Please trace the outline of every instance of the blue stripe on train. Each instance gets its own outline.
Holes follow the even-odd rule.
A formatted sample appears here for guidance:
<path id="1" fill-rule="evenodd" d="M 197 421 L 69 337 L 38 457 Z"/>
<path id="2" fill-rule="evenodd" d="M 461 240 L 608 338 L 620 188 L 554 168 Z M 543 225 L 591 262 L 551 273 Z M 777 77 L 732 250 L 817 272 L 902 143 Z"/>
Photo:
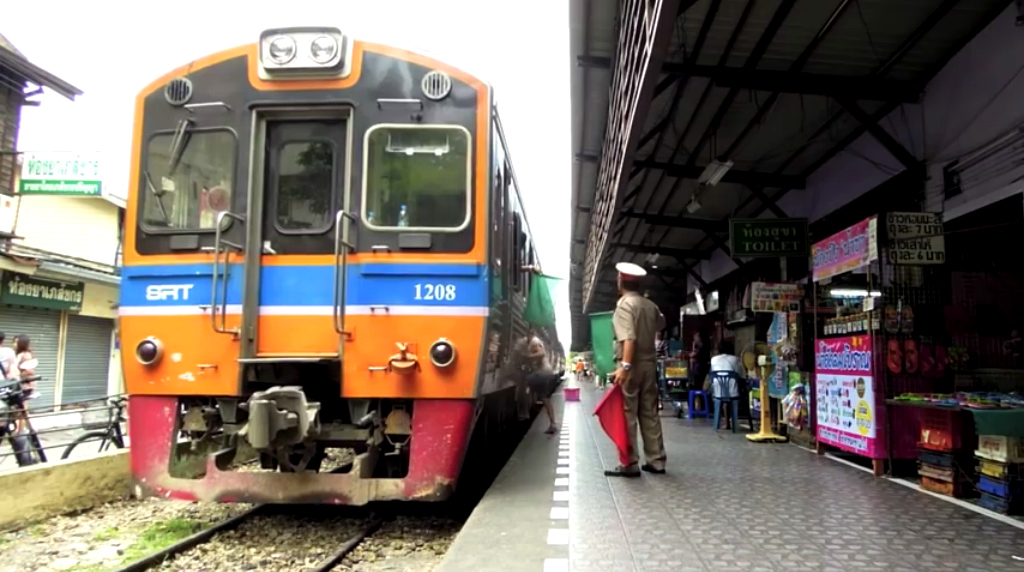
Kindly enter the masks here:
<path id="1" fill-rule="evenodd" d="M 348 265 L 346 305 L 484 306 L 488 305 L 488 273 L 478 264 L 393 264 L 369 263 Z M 210 304 L 211 298 L 212 264 L 171 265 L 123 267 L 120 302 L 122 306 L 191 306 Z M 332 266 L 263 266 L 261 270 L 261 287 L 260 304 L 266 306 L 326 306 L 332 304 L 334 272 Z M 232 264 L 228 273 L 227 290 L 227 304 L 242 304 L 242 264 Z M 218 283 L 218 302 L 223 303 L 223 282 Z"/>

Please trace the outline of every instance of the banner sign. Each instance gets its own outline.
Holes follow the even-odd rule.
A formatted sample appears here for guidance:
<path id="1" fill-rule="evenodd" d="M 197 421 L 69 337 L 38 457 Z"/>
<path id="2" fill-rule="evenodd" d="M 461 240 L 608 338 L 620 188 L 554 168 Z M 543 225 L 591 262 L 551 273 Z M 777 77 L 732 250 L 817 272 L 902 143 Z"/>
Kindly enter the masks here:
<path id="1" fill-rule="evenodd" d="M 79 282 L 63 282 L 40 279 L 10 272 L 5 272 L 2 279 L 2 287 L 0 287 L 0 301 L 5 304 L 59 310 L 67 310 L 76 311 L 80 310 L 84 295 L 84 284 Z"/>
<path id="2" fill-rule="evenodd" d="M 787 395 L 786 379 L 788 375 L 788 368 L 783 364 L 774 348 L 779 344 L 787 340 L 788 332 L 788 313 L 782 312 L 775 312 L 767 334 L 767 340 L 769 347 L 773 348 L 770 355 L 770 359 L 773 366 L 773 372 L 769 379 L 768 390 L 770 397 L 783 398 Z"/>
<path id="3" fill-rule="evenodd" d="M 20 181 L 18 187 L 18 193 L 25 195 L 55 195 L 102 196 L 102 183 L 98 153 L 51 152 L 45 153 L 26 152 L 24 156 Z"/>
<path id="4" fill-rule="evenodd" d="M 868 264 L 878 258 L 877 239 L 877 217 L 870 217 L 822 241 L 815 243 L 812 248 L 813 271 L 812 278 L 815 282 L 850 271 Z"/>
<path id="5" fill-rule="evenodd" d="M 753 282 L 751 286 L 751 310 L 755 312 L 799 312 L 800 304 L 804 296 L 803 286 L 797 284 L 779 283 Z"/>
<path id="6" fill-rule="evenodd" d="M 788 219 L 730 219 L 730 247 L 733 258 L 773 257 L 806 256 L 808 248 L 808 239 L 807 220 L 802 218 L 792 218 Z"/>
<path id="7" fill-rule="evenodd" d="M 945 263 L 945 248 L 942 215 L 935 213 L 922 213 L 894 212 L 886 214 L 886 237 L 888 241 L 889 262 L 898 265 L 931 265 Z"/>
<path id="8" fill-rule="evenodd" d="M 876 404 L 872 375 L 873 369 L 872 338 L 865 335 L 816 340 L 815 353 L 817 439 L 824 443 L 871 458 L 877 458 L 885 452 L 879 442 L 876 426 Z"/>

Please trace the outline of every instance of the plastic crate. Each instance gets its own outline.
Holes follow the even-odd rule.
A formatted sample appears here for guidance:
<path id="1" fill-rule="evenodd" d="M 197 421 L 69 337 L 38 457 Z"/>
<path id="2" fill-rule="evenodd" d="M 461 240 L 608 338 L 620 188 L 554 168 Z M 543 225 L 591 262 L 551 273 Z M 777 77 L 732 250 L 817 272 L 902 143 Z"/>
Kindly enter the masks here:
<path id="1" fill-rule="evenodd" d="M 919 459 L 921 463 L 932 465 L 939 467 L 950 468 L 961 464 L 961 460 L 951 454 L 932 451 L 925 449 L 919 449 Z"/>
<path id="2" fill-rule="evenodd" d="M 1019 481 L 1007 481 L 996 479 L 984 475 L 980 477 L 977 488 L 980 492 L 1006 499 L 1015 499 L 1021 497 L 1021 485 Z"/>
<path id="3" fill-rule="evenodd" d="M 993 461 L 985 459 L 979 459 L 978 469 L 981 474 L 998 479 L 1004 480 L 1011 479 L 1019 479 L 1022 475 L 1022 469 L 1020 464 L 1002 463 L 997 461 Z"/>
<path id="4" fill-rule="evenodd" d="M 983 493 L 982 493 L 978 502 L 981 507 L 1003 514 L 1010 515 L 1017 515 L 1024 512 L 1024 504 L 1018 500 L 1010 500 Z"/>
<path id="5" fill-rule="evenodd" d="M 969 481 L 959 480 L 951 482 L 947 482 L 927 477 L 921 477 L 921 487 L 925 490 L 944 495 L 958 498 L 962 498 L 968 496 L 972 493 L 972 488 Z"/>
<path id="6" fill-rule="evenodd" d="M 980 435 L 978 439 L 978 447 L 975 453 L 980 458 L 1006 463 L 1017 463 L 1024 462 L 1024 439 L 997 435 Z"/>
<path id="7" fill-rule="evenodd" d="M 576 387 L 565 387 L 565 401 L 580 401 L 580 388 Z"/>
<path id="8" fill-rule="evenodd" d="M 962 425 L 960 413 L 953 411 L 948 411 L 924 409 L 920 413 L 920 432 L 919 447 L 932 450 L 947 452 L 958 450 L 962 447 Z"/>
<path id="9" fill-rule="evenodd" d="M 956 474 L 956 469 L 949 467 L 943 467 L 921 463 L 919 466 L 918 472 L 921 477 L 926 477 L 935 480 L 946 482 L 953 482 Z"/>

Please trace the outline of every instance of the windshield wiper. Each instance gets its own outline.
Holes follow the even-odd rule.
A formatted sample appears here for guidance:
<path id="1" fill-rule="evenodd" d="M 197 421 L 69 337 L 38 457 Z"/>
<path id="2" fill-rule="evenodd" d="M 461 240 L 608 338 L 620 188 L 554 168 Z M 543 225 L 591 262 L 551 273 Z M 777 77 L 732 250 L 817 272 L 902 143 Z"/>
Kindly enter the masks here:
<path id="1" fill-rule="evenodd" d="M 147 169 L 144 173 L 147 189 L 151 195 L 155 197 L 159 210 L 163 219 L 166 224 L 170 225 L 170 219 L 168 213 L 167 213 L 162 201 L 163 191 L 157 189 L 153 182 L 150 174 Z"/>
<path id="2" fill-rule="evenodd" d="M 194 122 L 190 119 L 186 118 L 179 121 L 172 139 L 170 151 L 170 157 L 167 176 L 170 177 L 175 173 L 177 167 L 180 163 L 184 152 L 191 138 L 191 129 Z"/>

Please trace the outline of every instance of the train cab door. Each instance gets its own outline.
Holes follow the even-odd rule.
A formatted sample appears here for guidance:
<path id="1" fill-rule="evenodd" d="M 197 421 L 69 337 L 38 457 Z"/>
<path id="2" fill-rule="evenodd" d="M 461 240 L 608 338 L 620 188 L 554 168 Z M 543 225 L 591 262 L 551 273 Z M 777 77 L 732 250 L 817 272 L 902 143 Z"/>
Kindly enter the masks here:
<path id="1" fill-rule="evenodd" d="M 340 339 L 336 327 L 337 273 L 345 271 L 336 264 L 337 226 L 346 201 L 349 125 L 348 114 L 339 112 L 332 115 L 299 118 L 287 117 L 268 117 L 257 122 L 258 138 L 262 140 L 262 166 L 255 166 L 262 180 L 253 189 L 262 188 L 261 199 L 250 211 L 251 218 L 262 221 L 257 233 L 250 233 L 248 250 L 259 250 L 258 263 L 247 265 L 247 284 L 257 284 L 256 288 L 247 288 L 246 294 L 255 304 L 244 304 L 251 330 L 248 357 L 260 359 L 335 358 L 339 356 Z M 251 252 L 249 261 L 257 256 Z"/>

